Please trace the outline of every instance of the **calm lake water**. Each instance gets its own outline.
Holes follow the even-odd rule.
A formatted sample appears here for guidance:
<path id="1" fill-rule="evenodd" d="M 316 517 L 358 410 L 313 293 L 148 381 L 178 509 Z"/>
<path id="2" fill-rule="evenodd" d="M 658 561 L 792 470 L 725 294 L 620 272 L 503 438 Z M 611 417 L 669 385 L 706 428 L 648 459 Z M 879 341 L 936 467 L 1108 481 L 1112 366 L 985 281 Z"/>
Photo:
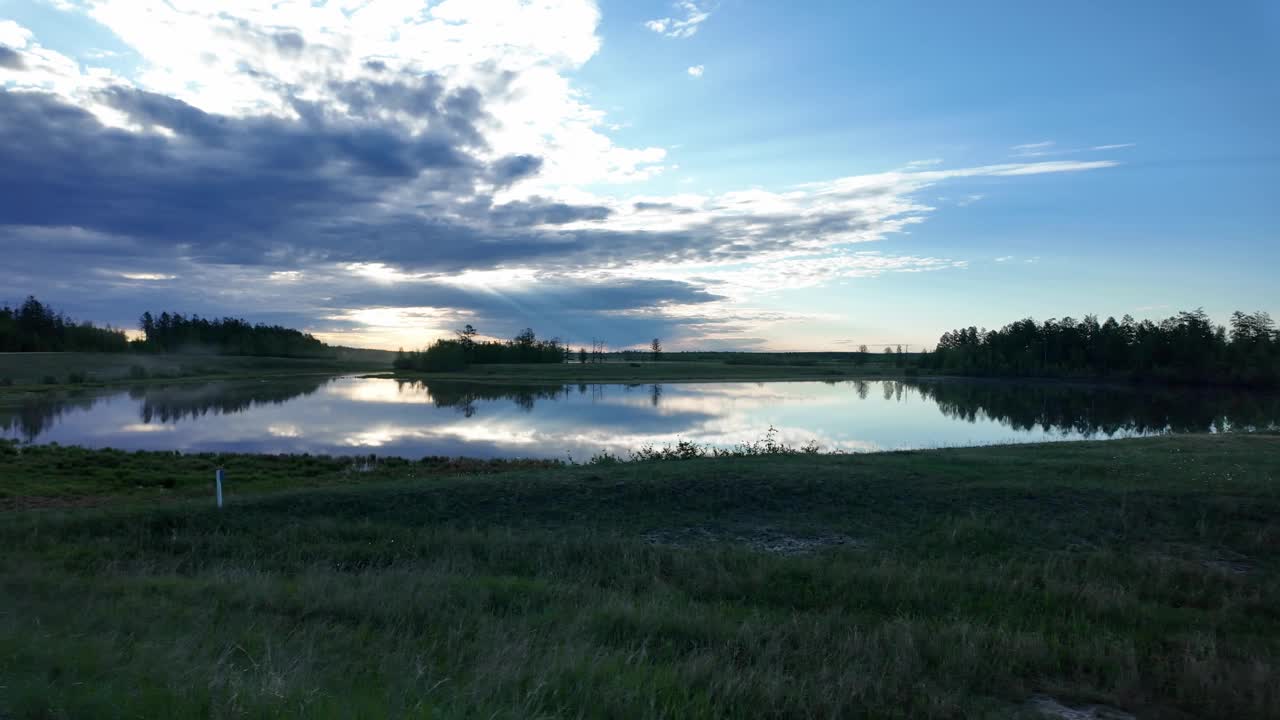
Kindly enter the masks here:
<path id="1" fill-rule="evenodd" d="M 863 451 L 1030 441 L 1116 438 L 1169 432 L 1220 431 L 1280 425 L 1280 395 L 1221 390 L 1149 389 L 993 381 L 937 381 L 743 382 L 640 385 L 598 384 L 538 386 L 502 386 L 452 383 L 402 383 L 391 379 L 345 378 L 143 386 L 0 407 L 0 436 L 33 442 L 136 449 L 343 454 L 562 457 L 584 460 L 603 450 L 620 455 L 648 444 L 659 446 L 681 439 L 722 447 L 759 439 L 773 425 L 780 441 L 797 446 L 814 440 L 825 450 Z"/>

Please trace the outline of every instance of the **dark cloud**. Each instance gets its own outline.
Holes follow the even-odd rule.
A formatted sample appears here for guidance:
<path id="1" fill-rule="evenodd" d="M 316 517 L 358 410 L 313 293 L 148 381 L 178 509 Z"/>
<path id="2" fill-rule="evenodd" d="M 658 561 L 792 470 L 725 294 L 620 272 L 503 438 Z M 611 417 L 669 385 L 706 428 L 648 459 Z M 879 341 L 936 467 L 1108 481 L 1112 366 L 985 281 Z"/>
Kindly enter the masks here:
<path id="1" fill-rule="evenodd" d="M 637 202 L 632 205 L 636 211 L 640 212 L 655 211 L 659 211 L 665 214 L 687 214 L 695 212 L 693 209 L 676 205 L 677 204 L 666 202 Z"/>
<path id="2" fill-rule="evenodd" d="M 294 32 L 281 32 L 276 33 L 271 36 L 272 41 L 276 49 L 283 55 L 299 55 L 305 47 L 306 43 L 301 34 Z"/>
<path id="3" fill-rule="evenodd" d="M 380 261 L 415 269 L 447 271 L 515 263 L 601 265 L 640 260 L 739 260 L 829 234 L 873 229 L 873 225 L 855 212 L 716 216 L 679 231 L 622 231 L 588 227 L 563 230 L 558 226 L 607 220 L 612 210 L 602 205 L 576 205 L 536 197 L 494 205 L 486 190 L 538 172 L 543 160 L 529 155 L 506 156 L 490 163 L 481 159 L 486 147 L 479 130 L 486 116 L 476 91 L 447 88 L 439 78 L 429 75 L 418 78 L 333 84 L 334 101 L 293 101 L 300 119 L 219 116 L 166 96 L 118 86 L 97 96 L 142 127 L 167 129 L 173 136 L 105 127 L 91 114 L 53 95 L 0 91 L 0 189 L 8 206 L 3 222 L 10 225 L 78 228 L 132 238 L 155 253 L 177 252 L 209 261 L 285 265 L 322 261 Z M 412 130 L 380 115 L 389 110 L 425 120 L 425 130 Z M 656 203 L 635 203 L 638 210 L 667 210 Z"/>
<path id="4" fill-rule="evenodd" d="M 612 212 L 609 208 L 601 206 L 582 206 L 550 201 L 535 197 L 528 201 L 516 201 L 492 207 L 488 214 L 491 221 L 496 225 L 502 227 L 527 227 L 537 225 L 559 225 L 583 221 L 597 221 L 606 219 Z"/>
<path id="5" fill-rule="evenodd" d="M 12 70 L 25 70 L 25 65 L 22 54 L 4 45 L 0 45 L 0 68 Z"/>
<path id="6" fill-rule="evenodd" d="M 501 158 L 491 166 L 491 177 L 494 184 L 501 187 L 507 186 L 517 181 L 537 174 L 541 169 L 543 162 L 541 158 L 531 155 L 515 155 Z"/>
<path id="7" fill-rule="evenodd" d="M 362 286 L 332 295 L 341 305 L 407 307 L 417 306 L 450 307 L 470 311 L 497 313 L 514 305 L 539 309 L 549 315 L 571 311 L 611 311 L 634 310 L 674 304 L 698 304 L 724 299 L 701 287 L 680 281 L 653 279 L 616 279 L 592 281 L 561 277 L 542 277 L 537 283 L 511 288 L 474 289 L 436 280 L 414 281 L 385 286 Z"/>
<path id="8" fill-rule="evenodd" d="M 407 180 L 425 181 L 426 188 L 467 192 L 488 169 L 468 152 L 468 145 L 447 133 L 410 133 L 364 121 L 296 122 L 271 118 L 237 119 L 212 115 L 169 97 L 118 87 L 99 96 L 143 126 L 168 128 L 174 138 L 104 127 L 89 113 L 44 93 L 0 92 L 0 188 L 6 207 L 3 223 L 36 226 L 74 226 L 105 233 L 129 235 L 156 246 L 192 246 L 198 253 L 252 263 L 279 246 L 307 247 L 320 229 L 339 227 L 353 217 L 378 215 L 371 209 L 382 195 Z"/>

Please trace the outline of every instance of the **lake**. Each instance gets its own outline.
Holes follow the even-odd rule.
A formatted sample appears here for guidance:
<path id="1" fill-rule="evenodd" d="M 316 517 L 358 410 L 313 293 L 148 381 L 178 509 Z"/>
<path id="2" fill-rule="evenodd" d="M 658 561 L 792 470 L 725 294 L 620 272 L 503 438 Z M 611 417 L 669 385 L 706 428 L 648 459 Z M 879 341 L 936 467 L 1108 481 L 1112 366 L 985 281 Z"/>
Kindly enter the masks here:
<path id="1" fill-rule="evenodd" d="M 13 401 L 0 406 L 0 436 L 31 442 L 155 450 L 427 456 L 588 458 L 603 451 L 621 455 L 649 444 L 658 447 L 681 439 L 723 448 L 760 439 L 773 426 L 778 441 L 797 446 L 813 441 L 824 449 L 850 452 L 1054 440 L 1121 438 L 1162 433 L 1274 428 L 1280 424 L 1280 395 L 1219 389 L 1138 388 L 1050 383 L 967 380 L 700 383 L 647 385 L 596 384 L 533 386 L 405 382 L 384 378 L 339 377 L 264 381 L 188 383 L 85 392 L 62 398 Z"/>

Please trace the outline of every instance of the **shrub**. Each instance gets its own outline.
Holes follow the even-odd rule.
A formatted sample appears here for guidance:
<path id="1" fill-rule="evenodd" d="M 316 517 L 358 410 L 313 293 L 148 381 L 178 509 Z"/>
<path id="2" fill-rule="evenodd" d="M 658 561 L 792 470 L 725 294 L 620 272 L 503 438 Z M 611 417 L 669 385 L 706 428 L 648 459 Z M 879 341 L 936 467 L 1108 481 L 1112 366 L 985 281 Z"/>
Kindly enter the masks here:
<path id="1" fill-rule="evenodd" d="M 138 365 L 132 365 L 129 370 L 129 376 L 131 379 L 142 380 L 148 378 L 148 373 L 145 367 Z"/>
<path id="2" fill-rule="evenodd" d="M 42 384 L 50 385 L 54 385 L 58 384 L 58 380 L 55 376 L 51 375 L 47 375 L 42 378 Z"/>
<path id="3" fill-rule="evenodd" d="M 76 385 L 79 384 L 83 384 L 87 379 L 87 375 L 83 372 L 78 371 L 69 373 L 67 379 L 68 384 Z"/>
<path id="4" fill-rule="evenodd" d="M 614 465 L 619 464 L 624 461 L 619 456 L 609 453 L 606 449 L 592 456 L 587 462 L 588 465 Z"/>
<path id="5" fill-rule="evenodd" d="M 0 387 L 8 387 L 14 384 L 13 379 L 8 377 L 0 378 Z"/>

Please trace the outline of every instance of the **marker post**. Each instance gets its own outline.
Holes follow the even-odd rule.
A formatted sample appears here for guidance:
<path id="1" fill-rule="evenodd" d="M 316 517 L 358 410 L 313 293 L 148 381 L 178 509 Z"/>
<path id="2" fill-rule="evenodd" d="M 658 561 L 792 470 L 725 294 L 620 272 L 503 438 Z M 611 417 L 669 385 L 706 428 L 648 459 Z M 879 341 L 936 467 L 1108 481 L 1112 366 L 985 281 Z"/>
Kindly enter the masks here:
<path id="1" fill-rule="evenodd" d="M 216 499 L 217 507 L 221 509 L 223 506 L 223 486 L 224 472 L 223 468 L 217 468 L 215 472 Z"/>

